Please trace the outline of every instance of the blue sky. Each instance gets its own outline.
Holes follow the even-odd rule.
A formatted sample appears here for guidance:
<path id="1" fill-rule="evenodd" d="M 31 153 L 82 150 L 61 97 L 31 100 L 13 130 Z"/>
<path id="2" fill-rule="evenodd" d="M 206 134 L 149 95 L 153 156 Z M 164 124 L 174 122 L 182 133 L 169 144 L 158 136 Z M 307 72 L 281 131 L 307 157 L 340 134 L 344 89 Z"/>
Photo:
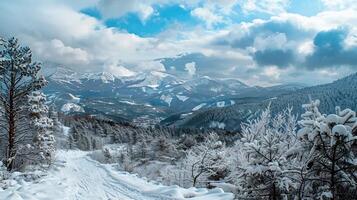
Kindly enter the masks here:
<path id="1" fill-rule="evenodd" d="M 94 17 L 99 20 L 103 20 L 107 27 L 113 27 L 144 37 L 152 37 L 169 28 L 171 24 L 180 24 L 186 27 L 205 26 L 205 20 L 199 19 L 192 14 L 193 10 L 198 7 L 193 7 L 183 6 L 183 4 L 175 3 L 171 2 L 163 5 L 157 4 L 152 4 L 153 12 L 148 19 L 144 20 L 141 19 L 137 12 L 128 12 L 121 16 L 104 19 L 102 14 L 98 7 L 85 7 L 79 11 L 89 16 Z M 226 22 L 216 23 L 212 28 L 219 29 L 223 29 L 229 24 L 246 22 L 250 22 L 256 19 L 268 19 L 273 15 L 262 11 L 245 13 L 242 7 L 239 4 L 231 6 L 232 12 L 224 17 Z M 301 0 L 294 0 L 289 2 L 286 8 L 287 12 L 300 14 L 304 16 L 312 16 L 317 14 L 323 10 L 324 6 L 321 1 Z M 199 5 L 205 5 L 202 3 L 198 4 Z"/>
<path id="2" fill-rule="evenodd" d="M 144 71 L 165 71 L 178 74 L 193 73 L 185 66 L 189 66 L 198 75 L 205 75 L 224 78 L 236 78 L 251 85 L 273 85 L 292 82 L 315 84 L 325 83 L 357 71 L 357 6 L 355 0 L 190 0 L 134 0 L 130 1 L 124 0 L 6 0 L 0 2 L 0 37 L 15 36 L 32 48 L 36 57 L 51 67 L 63 66 L 82 71 L 107 71 L 119 76 L 127 76 Z"/>

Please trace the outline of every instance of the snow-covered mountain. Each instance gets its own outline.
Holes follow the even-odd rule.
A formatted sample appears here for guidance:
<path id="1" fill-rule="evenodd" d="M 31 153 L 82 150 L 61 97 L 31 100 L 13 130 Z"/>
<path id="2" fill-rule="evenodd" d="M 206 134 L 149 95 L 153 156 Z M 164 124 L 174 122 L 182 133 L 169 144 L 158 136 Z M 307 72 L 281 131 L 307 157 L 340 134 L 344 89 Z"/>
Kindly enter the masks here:
<path id="1" fill-rule="evenodd" d="M 59 109 L 63 108 L 66 113 L 77 112 L 85 112 L 91 114 L 99 114 L 112 117 L 117 115 L 120 119 L 124 118 L 130 121 L 135 119 L 144 117 L 157 120 L 162 119 L 177 112 L 185 112 L 207 108 L 223 107 L 233 105 L 237 96 L 244 97 L 258 94 L 258 96 L 269 96 L 282 93 L 286 91 L 294 90 L 297 88 L 258 88 L 249 86 L 236 79 L 218 79 L 206 76 L 197 76 L 186 79 L 166 72 L 156 71 L 137 73 L 131 76 L 118 76 L 107 72 L 95 73 L 80 73 L 64 68 L 58 68 L 56 72 L 47 77 L 49 84 L 45 89 L 50 99 Z"/>

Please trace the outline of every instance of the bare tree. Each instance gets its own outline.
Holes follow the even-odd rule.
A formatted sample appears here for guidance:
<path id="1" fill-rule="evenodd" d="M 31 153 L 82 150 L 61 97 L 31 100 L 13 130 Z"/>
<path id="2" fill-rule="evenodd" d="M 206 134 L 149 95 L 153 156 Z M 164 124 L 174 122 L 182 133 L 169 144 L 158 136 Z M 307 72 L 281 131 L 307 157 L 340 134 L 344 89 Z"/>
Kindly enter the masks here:
<path id="1" fill-rule="evenodd" d="M 28 126 L 20 123 L 21 122 L 26 121 L 25 106 L 27 102 L 27 96 L 33 91 L 41 89 L 46 83 L 46 81 L 43 76 L 38 76 L 38 72 L 40 71 L 41 67 L 40 63 L 32 62 L 32 54 L 29 47 L 23 47 L 18 44 L 18 40 L 14 38 L 7 40 L 1 40 L 0 47 L 0 105 L 2 113 L 1 125 L 2 129 L 5 133 L 6 143 L 6 158 L 5 162 L 8 170 L 12 170 L 14 166 L 14 160 L 17 154 L 17 144 L 29 133 Z"/>
<path id="2" fill-rule="evenodd" d="M 195 146 L 189 150 L 183 162 L 185 166 L 187 171 L 192 179 L 192 186 L 195 187 L 199 182 L 201 178 L 204 181 L 206 181 L 214 176 L 216 176 L 218 172 L 223 171 L 228 167 L 225 165 L 224 156 L 225 158 L 224 151 L 224 144 L 219 140 L 219 136 L 215 133 L 211 133 L 206 137 L 205 141 Z"/>

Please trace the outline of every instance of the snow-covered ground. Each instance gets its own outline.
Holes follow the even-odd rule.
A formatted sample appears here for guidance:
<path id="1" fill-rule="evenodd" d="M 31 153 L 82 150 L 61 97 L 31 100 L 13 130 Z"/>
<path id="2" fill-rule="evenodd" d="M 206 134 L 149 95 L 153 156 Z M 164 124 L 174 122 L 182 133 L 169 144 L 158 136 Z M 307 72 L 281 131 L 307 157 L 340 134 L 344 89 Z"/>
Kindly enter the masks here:
<path id="1" fill-rule="evenodd" d="M 87 152 L 75 150 L 60 150 L 57 155 L 57 159 L 53 166 L 49 171 L 48 175 L 34 182 L 18 181 L 6 190 L 0 190 L 0 199 L 15 200 L 73 200 L 99 200 L 103 199 L 110 200 L 150 200 L 157 199 L 161 200 L 172 199 L 178 200 L 182 199 L 199 200 L 228 200 L 233 199 L 233 194 L 225 193 L 220 189 L 209 190 L 192 188 L 188 189 L 181 188 L 177 186 L 164 186 L 153 182 L 149 182 L 132 174 L 125 172 L 121 172 L 116 170 L 113 165 L 107 164 L 102 164 L 90 158 Z"/>

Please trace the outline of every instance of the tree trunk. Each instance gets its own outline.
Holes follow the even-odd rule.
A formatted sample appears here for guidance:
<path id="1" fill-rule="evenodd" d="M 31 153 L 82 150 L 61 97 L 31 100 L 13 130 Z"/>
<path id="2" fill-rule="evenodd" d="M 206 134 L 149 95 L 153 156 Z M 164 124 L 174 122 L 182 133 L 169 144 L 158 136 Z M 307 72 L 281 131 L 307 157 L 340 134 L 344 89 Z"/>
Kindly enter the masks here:
<path id="1" fill-rule="evenodd" d="M 15 76 L 13 73 L 11 76 L 11 81 L 9 93 L 9 101 L 8 120 L 8 144 L 7 163 L 7 170 L 10 171 L 13 169 L 14 162 L 14 158 L 16 154 L 15 140 L 16 136 L 16 121 L 15 117 L 16 117 L 15 113 L 14 100 L 15 77 Z"/>
<path id="2" fill-rule="evenodd" d="M 197 186 L 196 185 L 197 179 L 199 177 L 195 176 L 193 179 L 193 187 Z"/>
<path id="3" fill-rule="evenodd" d="M 331 169 L 330 186 L 330 190 L 332 193 L 332 200 L 335 200 L 336 198 L 336 185 L 335 181 L 336 183 L 335 177 L 336 173 L 335 169 L 336 171 L 336 166 L 335 166 L 337 162 L 336 157 L 336 152 L 338 143 L 333 146 L 332 158 L 331 163 L 332 164 Z"/>
<path id="4" fill-rule="evenodd" d="M 275 183 L 273 184 L 272 193 L 272 200 L 277 200 L 278 199 L 277 194 Z"/>

